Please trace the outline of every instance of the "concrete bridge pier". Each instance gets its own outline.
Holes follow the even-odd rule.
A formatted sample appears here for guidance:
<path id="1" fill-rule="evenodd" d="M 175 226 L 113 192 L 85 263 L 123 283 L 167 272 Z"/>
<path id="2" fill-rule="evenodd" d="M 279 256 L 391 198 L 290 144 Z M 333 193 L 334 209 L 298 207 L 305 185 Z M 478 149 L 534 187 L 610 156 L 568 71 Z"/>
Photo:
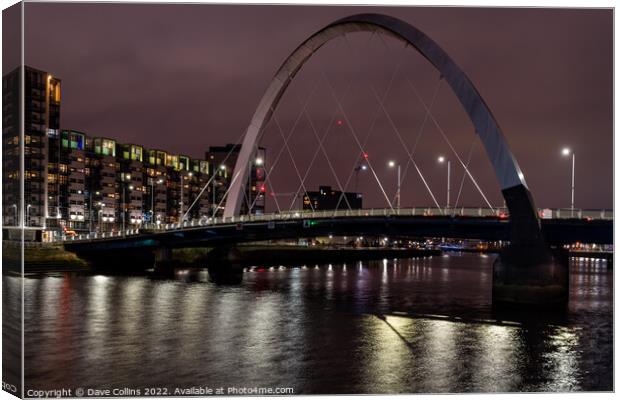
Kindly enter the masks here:
<path id="1" fill-rule="evenodd" d="M 492 299 L 494 307 L 523 307 L 531 306 L 539 308 L 560 308 L 565 307 L 568 301 L 569 283 L 568 260 L 568 253 L 562 250 L 552 251 L 543 238 L 538 217 L 533 205 L 533 201 L 529 192 L 524 186 L 517 186 L 503 191 L 507 205 L 511 211 L 511 244 L 502 252 L 493 265 L 493 276 Z"/>
<path id="2" fill-rule="evenodd" d="M 213 249 L 207 254 L 207 267 L 210 279 L 215 283 L 220 284 L 239 284 L 242 282 L 243 274 L 243 256 L 236 246 L 232 245 L 233 246 L 220 246 Z"/>
<path id="3" fill-rule="evenodd" d="M 494 307 L 512 307 L 533 306 L 539 308 L 560 308 L 565 307 L 568 301 L 569 284 L 568 261 L 567 254 L 558 253 L 554 254 L 550 252 L 544 257 L 536 257 L 536 261 L 529 256 L 537 251 L 537 249 L 515 246 L 511 246 L 497 258 L 493 266 L 493 278 L 492 299 Z"/>
<path id="4" fill-rule="evenodd" d="M 169 272 L 174 269 L 173 261 L 172 257 L 173 253 L 171 248 L 162 246 L 155 249 L 154 254 L 154 269 L 155 273 L 162 273 Z"/>

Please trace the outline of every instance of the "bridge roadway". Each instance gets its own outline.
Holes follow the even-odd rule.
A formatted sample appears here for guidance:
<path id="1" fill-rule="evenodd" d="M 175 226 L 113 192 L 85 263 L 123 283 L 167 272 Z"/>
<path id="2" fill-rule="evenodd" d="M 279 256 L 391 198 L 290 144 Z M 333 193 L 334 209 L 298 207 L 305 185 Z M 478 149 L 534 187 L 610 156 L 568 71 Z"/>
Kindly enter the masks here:
<path id="1" fill-rule="evenodd" d="M 293 212 L 186 221 L 183 225 L 171 224 L 148 225 L 141 229 L 101 234 L 81 235 L 64 241 L 65 249 L 81 253 L 97 253 L 113 250 L 152 250 L 163 248 L 209 247 L 264 240 L 287 239 L 333 235 L 340 236 L 380 236 L 422 238 L 439 237 L 465 239 L 496 240 L 510 240 L 510 222 L 505 210 L 495 210 L 475 208 L 452 210 L 450 215 L 444 215 L 443 210 L 434 208 L 417 208 L 415 209 L 355 210 L 349 211 Z M 571 215 L 571 210 L 541 210 L 541 214 L 551 218 L 541 218 L 542 229 L 548 243 L 554 245 L 579 242 L 606 244 L 613 244 L 613 214 L 609 210 L 591 211 L 575 210 Z"/>

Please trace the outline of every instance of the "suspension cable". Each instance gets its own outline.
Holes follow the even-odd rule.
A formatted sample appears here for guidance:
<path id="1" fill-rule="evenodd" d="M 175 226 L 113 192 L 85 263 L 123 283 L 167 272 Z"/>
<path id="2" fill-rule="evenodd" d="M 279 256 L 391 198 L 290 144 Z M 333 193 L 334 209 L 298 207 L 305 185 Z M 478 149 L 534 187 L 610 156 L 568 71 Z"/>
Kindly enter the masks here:
<path id="1" fill-rule="evenodd" d="M 442 136 L 458 160 L 465 170 L 465 171 L 474 184 L 477 189 L 490 209 L 494 211 L 494 209 L 475 179 L 459 155 L 454 148 L 452 144 L 447 136 L 444 131 L 439 124 L 432 113 L 429 113 L 429 115 L 434 124 L 440 132 Z M 409 85 L 416 95 L 423 106 L 428 109 L 426 104 L 420 96 L 417 90 L 407 75 L 406 79 Z"/>
<path id="2" fill-rule="evenodd" d="M 466 173 L 464 170 L 461 180 L 459 189 L 453 209 L 453 215 L 456 211 L 464 185 L 466 174 Z M 467 167 L 470 163 L 472 158 L 473 152 L 473 150 L 477 143 L 477 140 L 473 139 L 468 154 Z"/>
<path id="3" fill-rule="evenodd" d="M 341 111 L 349 129 L 349 130 L 354 138 L 356 143 L 363 154 L 367 154 L 366 153 L 363 146 L 359 140 L 348 117 L 342 105 L 335 96 L 334 90 L 331 84 L 327 79 L 328 78 L 324 76 L 327 83 L 330 88 L 332 95 L 338 104 L 338 106 Z M 376 180 L 391 210 L 393 210 L 393 206 L 386 192 L 371 163 L 369 158 L 365 157 L 368 166 Z"/>
<path id="4" fill-rule="evenodd" d="M 418 129 L 418 132 L 411 151 L 412 156 L 414 155 L 423 132 L 425 127 L 428 120 L 430 110 L 432 110 L 434 106 L 442 80 L 442 76 L 440 75 L 435 88 L 433 96 L 430 103 L 428 111 L 425 110 L 423 119 Z M 402 178 L 403 182 L 406 178 L 411 162 L 408 158 L 404 169 Z"/>
<path id="5" fill-rule="evenodd" d="M 313 96 L 316 90 L 316 86 L 311 93 L 307 97 L 302 110 L 298 115 L 294 123 L 287 136 L 290 139 L 303 115 L 304 111 L 310 103 L 310 100 Z M 269 181 L 270 176 L 273 171 L 278 163 L 284 151 L 283 145 L 279 150 L 274 162 L 271 165 L 268 171 L 267 170 L 265 181 Z M 252 207 L 255 205 L 257 198 L 252 202 Z M 278 204 L 276 199 L 276 204 L 279 210 L 280 209 Z M 265 128 L 263 132 L 266 130 Z"/>
<path id="6" fill-rule="evenodd" d="M 395 67 L 392 73 L 386 89 L 383 95 L 383 102 L 386 99 L 392 87 L 396 77 L 401 67 L 403 62 L 401 57 L 401 60 Z M 373 130 L 381 110 L 379 106 L 375 111 L 362 145 L 364 149 Z M 362 148 L 362 152 L 356 158 L 345 183 L 344 188 L 348 187 L 353 176 L 359 166 L 360 158 L 367 154 Z M 366 163 L 367 163 L 379 185 L 379 186 L 391 209 L 393 209 L 392 203 L 387 196 L 378 177 L 368 159 L 369 158 L 364 158 Z M 368 41 L 367 40 L 366 45 L 370 44 L 370 40 L 376 34 L 381 37 L 381 35 L 377 33 L 377 30 L 373 30 Z M 352 46 L 346 35 L 343 36 L 348 46 L 350 52 L 352 52 Z M 341 200 L 339 199 L 336 209 L 338 208 Z M 359 142 L 355 134 L 354 137 L 358 143 L 359 147 Z M 407 46 L 403 46 L 403 52 L 404 53 Z M 339 104 L 341 108 L 343 107 Z"/>
<path id="7" fill-rule="evenodd" d="M 318 142 L 318 150 L 322 151 L 322 152 L 326 159 L 331 172 L 341 193 L 341 198 L 344 193 L 344 189 L 338 177 L 326 151 L 323 145 L 335 117 L 335 113 L 331 120 L 326 131 L 326 134 L 321 138 L 318 133 L 314 124 L 308 113 L 306 111 L 305 116 L 309 123 L 314 135 Z M 310 164 L 305 173 L 302 182 L 305 182 L 314 163 L 318 154 L 316 150 Z M 348 200 L 345 196 L 345 200 L 350 211 L 352 209 Z M 338 202 L 337 208 L 339 204 Z"/>
<path id="8" fill-rule="evenodd" d="M 292 152 L 284 135 L 283 131 L 275 114 L 273 114 L 273 119 L 276 126 L 283 139 L 285 139 L 284 144 L 288 153 L 298 178 L 301 182 L 301 186 L 302 186 L 305 194 L 307 195 L 308 192 L 303 180 L 302 179 L 301 174 L 294 159 Z M 314 211 L 313 205 L 311 204 L 312 211 Z"/>
<path id="9" fill-rule="evenodd" d="M 180 222 L 183 222 L 191 210 L 201 197 L 202 195 L 215 178 L 216 176 L 217 168 L 214 168 L 212 175 L 205 185 L 203 186 L 201 190 L 187 210 L 183 215 Z M 223 164 L 229 159 L 232 154 L 234 150 L 234 145 L 227 154 L 221 163 Z M 241 141 L 245 135 L 244 131 L 237 140 L 237 143 Z M 180 180 L 183 187 L 183 178 Z"/>
<path id="10" fill-rule="evenodd" d="M 389 122 L 397 136 L 402 146 L 405 150 L 411 162 L 418 173 L 420 177 L 437 208 L 441 210 L 441 208 L 435 196 L 429 186 L 422 172 L 413 158 L 399 130 L 391 117 L 387 111 L 384 104 L 380 99 L 373 86 L 371 84 L 371 88 L 374 94 Z M 399 182 L 400 187 L 401 182 Z"/>

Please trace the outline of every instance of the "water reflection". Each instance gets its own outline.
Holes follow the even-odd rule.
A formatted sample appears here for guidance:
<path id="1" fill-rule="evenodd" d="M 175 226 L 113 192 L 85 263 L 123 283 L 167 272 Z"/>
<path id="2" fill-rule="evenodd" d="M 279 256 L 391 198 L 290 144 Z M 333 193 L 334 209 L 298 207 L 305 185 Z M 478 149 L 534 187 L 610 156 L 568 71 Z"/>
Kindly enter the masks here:
<path id="1" fill-rule="evenodd" d="M 604 263 L 577 261 L 571 266 L 570 304 L 566 315 L 498 315 L 490 308 L 491 258 L 474 255 L 455 255 L 428 259 L 382 260 L 375 262 L 287 267 L 256 266 L 245 270 L 240 285 L 217 285 L 209 281 L 207 271 L 185 271 L 168 280 L 143 277 L 88 276 L 84 275 L 37 276 L 26 279 L 26 385 L 42 389 L 80 385 L 92 387 L 148 386 L 168 382 L 172 386 L 189 386 L 207 382 L 212 386 L 258 385 L 295 387 L 296 393 L 411 393 L 612 390 L 612 271 Z M 19 280 L 4 277 L 5 293 L 18 293 Z"/>

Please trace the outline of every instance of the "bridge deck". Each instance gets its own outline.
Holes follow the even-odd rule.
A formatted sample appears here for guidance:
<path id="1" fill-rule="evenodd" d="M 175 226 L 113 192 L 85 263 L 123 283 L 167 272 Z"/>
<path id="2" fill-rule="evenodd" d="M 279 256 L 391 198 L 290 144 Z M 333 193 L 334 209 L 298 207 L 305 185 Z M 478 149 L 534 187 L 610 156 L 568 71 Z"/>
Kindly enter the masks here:
<path id="1" fill-rule="evenodd" d="M 65 241 L 65 247 L 85 250 L 105 249 L 175 247 L 198 247 L 254 241 L 334 235 L 347 236 L 374 235 L 379 236 L 424 237 L 441 237 L 488 240 L 510 240 L 510 222 L 507 215 L 501 213 L 481 215 L 451 215 L 433 214 L 433 209 L 419 210 L 364 210 L 329 212 L 299 212 L 198 220 L 188 221 L 181 225 L 154 225 L 124 232 L 85 235 Z M 599 218 L 584 217 L 580 218 L 554 218 L 541 220 L 544 235 L 550 244 L 573 243 L 577 241 L 596 243 L 613 243 L 613 220 L 609 219 L 610 213 L 598 213 Z"/>

